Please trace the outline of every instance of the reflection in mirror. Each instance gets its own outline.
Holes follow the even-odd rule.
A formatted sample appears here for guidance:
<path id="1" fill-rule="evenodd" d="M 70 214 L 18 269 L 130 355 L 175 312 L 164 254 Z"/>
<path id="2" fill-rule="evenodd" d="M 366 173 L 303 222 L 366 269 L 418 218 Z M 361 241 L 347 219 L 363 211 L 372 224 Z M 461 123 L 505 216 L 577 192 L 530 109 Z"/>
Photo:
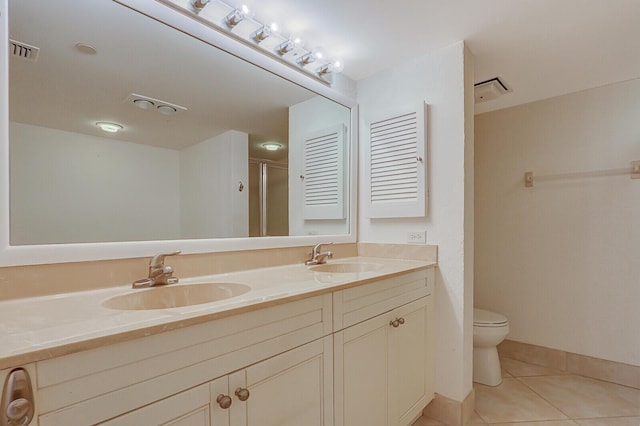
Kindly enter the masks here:
<path id="1" fill-rule="evenodd" d="M 54 2 L 9 1 L 10 36 L 14 48 L 10 60 L 10 243 L 19 245 L 246 237 L 250 236 L 348 234 L 348 154 L 350 109 L 112 1 L 84 2 L 65 0 Z M 312 217 L 304 213 L 312 203 L 339 205 L 339 214 Z M 323 135 L 319 143 L 313 135 L 338 127 L 337 136 Z M 276 151 L 264 149 L 267 142 L 281 145 Z M 107 123 L 105 130 L 96 123 Z"/>

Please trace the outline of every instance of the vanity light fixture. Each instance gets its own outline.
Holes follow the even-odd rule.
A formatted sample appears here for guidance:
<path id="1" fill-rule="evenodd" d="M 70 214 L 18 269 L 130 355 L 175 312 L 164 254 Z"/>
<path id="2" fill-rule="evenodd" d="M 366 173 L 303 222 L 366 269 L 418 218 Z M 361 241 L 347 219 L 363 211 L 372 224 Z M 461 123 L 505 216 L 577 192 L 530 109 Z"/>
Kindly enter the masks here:
<path id="1" fill-rule="evenodd" d="M 268 143 L 263 143 L 262 146 L 265 149 L 269 151 L 276 151 L 282 148 L 282 145 L 278 143 L 272 142 L 266 142 Z"/>
<path id="2" fill-rule="evenodd" d="M 328 64 L 322 65 L 317 71 L 318 75 L 322 76 L 331 73 L 337 72 L 341 72 L 343 68 L 343 65 L 341 61 L 337 60 Z"/>
<path id="3" fill-rule="evenodd" d="M 194 0 L 192 3 L 194 10 L 198 13 L 208 4 L 210 0 Z"/>
<path id="4" fill-rule="evenodd" d="M 271 30 L 268 26 L 264 26 L 252 33 L 251 37 L 256 43 L 260 43 L 271 35 Z"/>
<path id="5" fill-rule="evenodd" d="M 238 9 L 235 9 L 225 17 L 224 21 L 228 28 L 232 29 L 238 24 L 245 19 L 245 14 L 242 10 Z"/>
<path id="6" fill-rule="evenodd" d="M 231 38 L 244 43 L 261 53 L 285 63 L 302 72 L 330 86 L 332 81 L 328 75 L 341 72 L 345 66 L 336 66 L 332 60 L 322 53 L 304 46 L 301 39 L 283 31 L 277 23 L 266 24 L 257 19 L 246 4 L 238 7 L 223 0 L 157 0 L 215 29 L 219 30 Z M 315 62 L 319 63 L 320 67 L 307 65 Z M 207 13 L 199 13 L 208 5 Z M 246 24 L 236 27 L 245 20 Z"/>
<path id="7" fill-rule="evenodd" d="M 115 133 L 123 129 L 123 126 L 116 123 L 108 122 L 97 122 L 96 125 L 102 130 L 109 133 Z"/>
<path id="8" fill-rule="evenodd" d="M 301 67 L 303 67 L 307 65 L 316 61 L 316 56 L 311 52 L 308 53 L 300 57 L 297 62 Z"/>

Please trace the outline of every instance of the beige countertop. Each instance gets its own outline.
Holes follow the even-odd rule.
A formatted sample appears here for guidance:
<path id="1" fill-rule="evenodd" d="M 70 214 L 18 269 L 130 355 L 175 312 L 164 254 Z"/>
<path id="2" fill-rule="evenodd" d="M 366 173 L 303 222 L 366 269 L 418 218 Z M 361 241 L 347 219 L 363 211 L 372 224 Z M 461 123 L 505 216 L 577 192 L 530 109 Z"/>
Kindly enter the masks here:
<path id="1" fill-rule="evenodd" d="M 0 302 L 0 369 L 12 367 L 163 332 L 273 305 L 331 292 L 435 266 L 435 262 L 366 257 L 353 257 L 332 260 L 327 263 L 343 263 L 347 262 L 372 263 L 379 265 L 375 271 L 351 273 L 333 273 L 315 272 L 300 264 L 258 269 L 222 274 L 185 278 L 181 278 L 179 283 L 171 286 L 209 282 L 242 283 L 250 286 L 251 290 L 244 294 L 226 300 L 177 308 L 145 310 L 121 310 L 106 308 L 102 304 L 106 299 L 127 293 L 156 290 L 152 289 L 132 289 L 130 284 L 104 289 L 11 300 Z"/>

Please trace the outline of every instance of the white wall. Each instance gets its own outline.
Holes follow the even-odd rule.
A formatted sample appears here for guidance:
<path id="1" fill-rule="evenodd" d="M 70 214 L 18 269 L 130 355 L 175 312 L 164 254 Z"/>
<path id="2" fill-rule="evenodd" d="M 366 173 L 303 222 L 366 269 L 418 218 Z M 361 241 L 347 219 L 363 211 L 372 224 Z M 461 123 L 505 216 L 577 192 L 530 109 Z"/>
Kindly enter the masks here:
<path id="1" fill-rule="evenodd" d="M 248 170 L 248 134 L 236 131 L 229 131 L 180 151 L 180 182 L 181 238 L 208 238 L 249 237 L 248 195 L 249 191 Z M 240 181 L 244 186 L 242 193 L 238 190 Z"/>
<path id="2" fill-rule="evenodd" d="M 71 242 L 124 241 L 178 238 L 179 234 L 178 179 L 178 156 L 177 151 L 118 141 L 107 137 L 97 137 L 12 122 L 10 126 L 11 226 L 11 243 L 15 245 Z"/>
<path id="3" fill-rule="evenodd" d="M 303 197 L 303 183 L 299 176 L 304 174 L 304 137 L 309 133 L 327 128 L 335 125 L 342 124 L 348 129 L 350 125 L 350 118 L 351 112 L 348 108 L 341 106 L 321 96 L 318 96 L 309 100 L 290 107 L 289 112 L 289 235 L 317 235 L 344 234 L 349 232 L 348 213 L 348 201 L 346 207 L 346 218 L 341 220 L 304 220 L 302 215 Z M 345 151 L 345 167 L 350 167 L 349 150 L 348 147 Z M 345 176 L 345 194 L 349 193 L 348 172 Z M 345 136 L 349 137 L 350 131 Z"/>
<path id="4" fill-rule="evenodd" d="M 473 180 L 472 165 L 473 152 L 472 105 L 472 59 L 462 41 L 453 45 L 363 80 L 358 83 L 358 100 L 360 107 L 361 135 L 366 130 L 363 126 L 369 116 L 378 112 L 414 104 L 423 100 L 428 103 L 428 165 L 429 209 L 428 217 L 411 219 L 383 219 L 371 220 L 359 213 L 359 241 L 371 242 L 405 243 L 407 231 L 426 230 L 428 243 L 439 245 L 439 272 L 436 283 L 436 392 L 461 402 L 472 388 L 471 368 L 472 362 L 472 292 L 473 248 L 467 239 L 473 239 Z M 366 185 L 365 178 L 360 172 L 359 185 Z M 471 167 L 471 173 L 465 173 L 465 167 Z M 360 205 L 364 205 L 364 200 L 360 197 Z"/>
<path id="5" fill-rule="evenodd" d="M 534 188 L 523 188 L 523 172 L 530 171 L 539 176 L 552 174 L 625 168 L 633 160 L 640 160 L 640 80 L 634 80 L 476 116 L 476 305 L 503 313 L 508 317 L 511 327 L 509 339 L 640 366 L 640 340 L 638 336 L 640 291 L 640 181 L 624 176 L 598 177 L 537 182 Z"/>

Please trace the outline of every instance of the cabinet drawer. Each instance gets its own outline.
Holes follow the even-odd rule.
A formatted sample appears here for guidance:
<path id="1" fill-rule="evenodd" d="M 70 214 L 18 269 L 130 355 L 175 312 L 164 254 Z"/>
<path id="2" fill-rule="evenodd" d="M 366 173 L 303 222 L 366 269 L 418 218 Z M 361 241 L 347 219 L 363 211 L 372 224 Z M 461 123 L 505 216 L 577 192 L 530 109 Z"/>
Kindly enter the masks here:
<path id="1" fill-rule="evenodd" d="M 336 292 L 333 295 L 333 323 L 334 331 L 340 330 L 363 321 L 430 294 L 433 288 L 434 268 L 418 271 L 392 278 Z"/>
<path id="2" fill-rule="evenodd" d="M 306 343 L 331 333 L 331 295 L 327 294 L 232 316 L 172 331 L 37 363 L 40 426 L 97 423 L 175 394 Z"/>
<path id="3" fill-rule="evenodd" d="M 111 420 L 101 423 L 101 425 L 109 426 L 152 425 L 175 426 L 191 425 L 208 426 L 211 424 L 210 404 L 210 394 L 208 385 L 202 385 L 149 405 Z"/>

